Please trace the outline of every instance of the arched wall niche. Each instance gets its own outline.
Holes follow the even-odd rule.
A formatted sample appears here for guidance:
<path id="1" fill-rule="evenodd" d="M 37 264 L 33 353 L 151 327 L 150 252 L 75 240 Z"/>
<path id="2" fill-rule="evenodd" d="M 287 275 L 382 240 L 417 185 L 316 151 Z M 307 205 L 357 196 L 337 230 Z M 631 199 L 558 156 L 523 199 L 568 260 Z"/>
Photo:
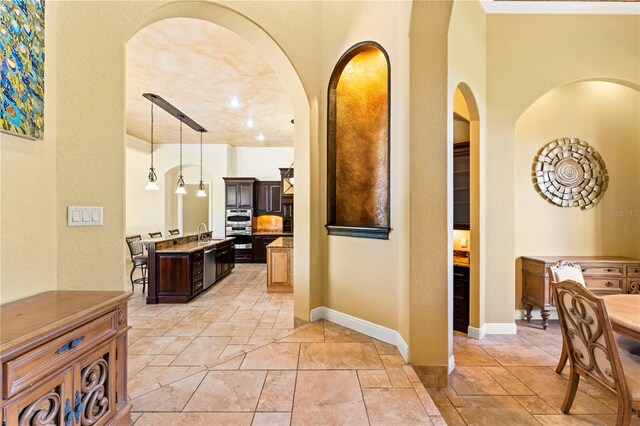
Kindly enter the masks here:
<path id="1" fill-rule="evenodd" d="M 617 256 L 636 257 L 640 255 L 640 249 L 637 242 L 640 237 L 640 225 L 635 212 L 640 211 L 640 173 L 638 166 L 640 159 L 640 126 L 638 119 L 640 112 L 640 87 L 637 83 L 609 78 L 583 78 L 557 85 L 531 102 L 518 117 L 514 124 L 514 257 L 519 260 L 516 266 L 515 307 L 522 316 L 522 293 L 521 256 L 550 253 L 559 255 L 590 256 Z M 537 193 L 531 178 L 532 165 L 540 148 L 551 141 L 565 137 L 575 137 L 585 141 L 598 151 L 606 165 L 609 176 L 609 185 L 600 202 L 592 209 L 564 208 L 549 203 Z M 541 238 L 538 232 L 542 224 L 545 230 L 545 237 Z"/>
<path id="2" fill-rule="evenodd" d="M 327 226 L 328 234 L 364 238 L 388 239 L 390 228 L 390 66 L 388 54 L 380 44 L 369 40 L 354 45 L 342 55 L 332 73 L 328 90 L 328 115 Z"/>

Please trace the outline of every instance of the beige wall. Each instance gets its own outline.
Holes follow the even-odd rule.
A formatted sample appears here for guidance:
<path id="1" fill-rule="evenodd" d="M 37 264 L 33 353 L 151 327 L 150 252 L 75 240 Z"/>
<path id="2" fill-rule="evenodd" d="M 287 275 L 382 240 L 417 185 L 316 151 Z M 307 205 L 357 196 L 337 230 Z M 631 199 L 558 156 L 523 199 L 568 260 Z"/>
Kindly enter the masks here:
<path id="1" fill-rule="evenodd" d="M 400 204 L 397 192 L 400 188 L 399 180 L 391 178 L 391 223 L 392 231 L 388 240 L 379 240 L 323 235 L 327 250 L 327 277 L 324 289 L 324 306 L 394 329 L 398 329 L 398 295 L 401 290 L 398 278 L 398 240 L 401 236 Z M 408 58 L 400 54 L 408 40 L 397 33 L 397 26 L 408 26 L 411 9 L 411 2 L 381 2 L 377 3 L 357 2 L 328 2 L 323 5 L 322 21 L 324 29 L 322 38 L 323 50 L 322 78 L 320 110 L 326 111 L 326 88 L 332 71 L 341 55 L 353 45 L 362 41 L 371 40 L 381 44 L 389 56 L 391 85 L 391 153 L 390 157 L 392 173 L 407 166 L 403 162 L 407 148 L 406 140 L 398 136 L 407 114 L 408 84 L 403 72 L 408 66 Z M 326 151 L 326 115 L 322 114 L 320 140 Z M 326 207 L 323 201 L 323 224 L 326 223 Z M 321 199 L 325 199 L 325 189 L 323 184 Z M 323 160 L 322 169 L 326 170 L 326 164 Z"/>
<path id="2" fill-rule="evenodd" d="M 486 157 L 484 205 L 487 214 L 485 232 L 489 237 L 481 251 L 486 254 L 485 262 L 486 296 L 485 310 L 487 323 L 512 323 L 514 314 L 513 309 L 516 302 L 516 231 L 518 227 L 515 204 L 516 183 L 515 154 L 515 125 L 521 114 L 537 99 L 553 88 L 573 81 L 596 78 L 619 79 L 638 84 L 640 64 L 640 21 L 637 16 L 628 16 L 506 15 L 488 15 L 487 20 L 487 110 L 492 112 L 486 118 Z M 513 300 L 514 304 L 505 303 L 505 300 Z"/>
<path id="3" fill-rule="evenodd" d="M 56 205 L 56 183 L 55 179 L 56 155 L 56 119 L 57 113 L 56 100 L 57 88 L 55 83 L 57 57 L 48 54 L 56 49 L 55 32 L 45 32 L 45 45 L 47 58 L 45 64 L 45 95 L 47 99 L 45 106 L 45 121 L 44 140 L 37 141 L 21 138 L 5 133 L 0 133 L 0 210 L 2 214 L 0 221 L 1 236 L 0 243 L 0 303 L 5 303 L 39 293 L 57 289 L 56 262 L 57 258 L 56 217 L 61 216 L 66 222 L 66 210 L 57 210 Z M 57 12 L 53 10 L 45 15 L 45 27 L 53 27 L 57 20 Z"/>
<path id="4" fill-rule="evenodd" d="M 187 194 L 183 196 L 183 211 L 184 217 L 183 221 L 184 227 L 184 233 L 193 233 L 198 232 L 198 228 L 201 223 L 207 224 L 209 215 L 209 197 L 197 197 L 196 194 L 198 190 L 198 184 L 187 184 L 185 186 L 187 190 Z M 208 194 L 208 185 L 206 185 L 206 190 Z"/>
<path id="5" fill-rule="evenodd" d="M 628 87 L 608 82 L 591 81 L 565 85 L 548 92 L 529 107 L 516 123 L 515 140 L 515 257 L 526 255 L 614 255 L 640 257 L 640 245 L 638 241 L 640 224 L 640 93 Z M 537 193 L 531 179 L 531 167 L 537 153 L 542 146 L 560 137 L 577 137 L 587 142 L 601 154 L 609 174 L 609 186 L 600 203 L 592 208 L 584 211 L 577 208 L 561 208 L 549 203 Z M 516 306 L 521 309 L 521 279 L 517 275 Z M 621 217 L 612 212 L 623 212 Z M 626 211 L 638 213 L 626 215 Z"/>

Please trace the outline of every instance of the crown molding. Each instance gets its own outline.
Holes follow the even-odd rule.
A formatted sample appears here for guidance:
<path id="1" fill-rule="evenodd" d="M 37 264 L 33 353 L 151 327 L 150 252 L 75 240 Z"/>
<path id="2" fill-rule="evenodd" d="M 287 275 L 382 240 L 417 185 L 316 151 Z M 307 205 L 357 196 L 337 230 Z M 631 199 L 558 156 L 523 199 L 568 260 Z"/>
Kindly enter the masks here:
<path id="1" fill-rule="evenodd" d="M 487 14 L 565 14 L 588 15 L 640 15 L 640 2 L 621 2 L 609 1 L 591 2 L 569 1 L 507 1 L 481 0 L 480 2 Z"/>

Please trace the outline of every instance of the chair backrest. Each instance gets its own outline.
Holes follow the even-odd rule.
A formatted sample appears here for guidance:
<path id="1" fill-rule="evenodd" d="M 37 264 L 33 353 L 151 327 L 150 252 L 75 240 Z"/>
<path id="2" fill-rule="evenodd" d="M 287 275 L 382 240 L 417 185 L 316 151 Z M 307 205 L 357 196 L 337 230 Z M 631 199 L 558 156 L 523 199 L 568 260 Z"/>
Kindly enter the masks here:
<path id="1" fill-rule="evenodd" d="M 150 233 L 149 234 L 150 238 L 160 238 L 162 237 L 162 233 L 160 232 L 152 232 Z"/>
<path id="2" fill-rule="evenodd" d="M 555 300 L 564 340 L 567 350 L 571 368 L 583 376 L 591 378 L 602 387 L 623 395 L 628 395 L 627 386 L 607 310 L 603 299 L 596 296 L 580 284 L 573 281 L 568 280 L 552 283 Z"/>
<path id="3" fill-rule="evenodd" d="M 168 231 L 170 235 L 179 235 L 180 233 L 179 229 L 172 229 Z"/>
<path id="4" fill-rule="evenodd" d="M 552 266 L 548 267 L 549 280 L 553 282 L 558 282 L 562 281 L 569 280 L 576 282 L 584 286 L 586 286 L 582 272 L 582 270 L 580 266 L 567 261 L 561 260 Z"/>
<path id="5" fill-rule="evenodd" d="M 131 257 L 131 261 L 135 256 L 143 254 L 144 248 L 143 244 L 139 242 L 142 240 L 141 235 L 136 235 L 134 236 L 126 237 L 126 242 L 127 242 Z"/>

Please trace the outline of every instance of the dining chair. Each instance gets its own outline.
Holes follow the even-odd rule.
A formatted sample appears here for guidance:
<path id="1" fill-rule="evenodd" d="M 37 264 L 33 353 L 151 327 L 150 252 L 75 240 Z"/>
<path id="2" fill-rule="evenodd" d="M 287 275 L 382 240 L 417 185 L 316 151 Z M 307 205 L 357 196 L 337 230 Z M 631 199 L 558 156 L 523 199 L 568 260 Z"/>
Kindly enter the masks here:
<path id="1" fill-rule="evenodd" d="M 171 229 L 168 231 L 170 235 L 179 235 L 180 233 L 179 229 Z"/>
<path id="2" fill-rule="evenodd" d="M 629 425 L 633 410 L 640 411 L 640 357 L 626 351 L 624 343 L 617 344 L 603 298 L 596 296 L 579 283 L 569 280 L 553 282 L 552 285 L 564 340 L 566 344 L 570 367 L 568 386 L 562 406 L 562 412 L 567 415 L 573 403 L 581 376 L 586 378 L 602 389 L 615 393 L 618 400 L 617 418 L 616 425 Z"/>
<path id="3" fill-rule="evenodd" d="M 561 260 L 554 265 L 547 268 L 548 275 L 550 282 L 558 282 L 566 280 L 571 280 L 580 284 L 586 287 L 581 267 L 578 265 L 567 261 Z M 563 342 L 562 350 L 559 362 L 556 368 L 556 371 L 559 375 L 563 370 L 567 363 L 568 357 L 565 343 Z"/>
<path id="4" fill-rule="evenodd" d="M 160 238 L 162 237 L 162 233 L 160 232 L 152 232 L 150 233 L 149 234 L 150 238 Z"/>
<path id="5" fill-rule="evenodd" d="M 142 292 L 144 293 L 147 281 L 147 257 L 144 253 L 144 248 L 143 243 L 139 242 L 142 240 L 141 235 L 136 235 L 134 236 L 126 237 L 126 241 L 130 252 L 132 267 L 130 274 L 130 278 L 132 286 L 132 291 L 134 291 L 134 284 L 142 284 L 143 286 Z M 141 269 L 142 277 L 134 280 L 133 277 L 135 271 L 138 267 Z"/>

